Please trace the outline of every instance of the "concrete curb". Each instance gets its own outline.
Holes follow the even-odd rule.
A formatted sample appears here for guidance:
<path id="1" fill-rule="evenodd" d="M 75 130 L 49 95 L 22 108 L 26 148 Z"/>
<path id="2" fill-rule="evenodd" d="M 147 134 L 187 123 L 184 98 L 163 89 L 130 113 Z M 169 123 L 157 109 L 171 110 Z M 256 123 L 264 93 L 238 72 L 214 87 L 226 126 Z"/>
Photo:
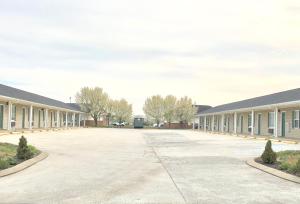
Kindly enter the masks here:
<path id="1" fill-rule="evenodd" d="M 21 171 L 41 161 L 48 157 L 48 154 L 44 152 L 42 152 L 37 156 L 31 159 L 25 161 L 17 165 L 10 168 L 6 169 L 0 171 L 0 177 L 2 177 L 10 175 Z"/>
<path id="2" fill-rule="evenodd" d="M 254 159 L 249 159 L 251 160 L 247 160 L 246 163 L 247 164 L 250 166 L 265 172 L 280 178 L 296 183 L 300 184 L 300 177 L 295 176 L 284 172 L 267 166 L 256 162 Z"/>
<path id="3" fill-rule="evenodd" d="M 72 127 L 70 128 L 57 128 L 59 129 L 55 128 L 41 129 L 26 130 L 18 131 L 12 131 L 2 132 L 1 131 L 0 136 L 15 135 L 30 133 L 48 132 L 51 131 L 59 131 L 70 130 L 74 130 L 79 129 L 84 127 Z"/>

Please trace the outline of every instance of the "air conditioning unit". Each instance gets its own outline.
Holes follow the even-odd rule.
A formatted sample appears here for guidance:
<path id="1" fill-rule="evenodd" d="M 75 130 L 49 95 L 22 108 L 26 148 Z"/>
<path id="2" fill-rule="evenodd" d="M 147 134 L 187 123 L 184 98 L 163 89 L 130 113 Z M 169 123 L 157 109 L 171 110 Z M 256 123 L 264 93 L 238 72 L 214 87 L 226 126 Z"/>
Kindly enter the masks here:
<path id="1" fill-rule="evenodd" d="M 11 120 L 11 128 L 14 128 L 16 125 L 16 121 L 15 120 Z"/>
<path id="2" fill-rule="evenodd" d="M 274 134 L 274 129 L 268 129 L 268 133 L 270 134 Z"/>

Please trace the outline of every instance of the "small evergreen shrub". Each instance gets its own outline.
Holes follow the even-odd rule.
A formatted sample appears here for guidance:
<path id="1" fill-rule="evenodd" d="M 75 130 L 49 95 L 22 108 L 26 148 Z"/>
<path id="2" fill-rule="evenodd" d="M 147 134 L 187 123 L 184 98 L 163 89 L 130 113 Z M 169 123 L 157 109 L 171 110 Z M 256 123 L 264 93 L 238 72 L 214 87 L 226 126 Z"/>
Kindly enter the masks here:
<path id="1" fill-rule="evenodd" d="M 0 170 L 5 169 L 9 167 L 9 162 L 6 160 L 2 158 L 0 158 Z"/>
<path id="2" fill-rule="evenodd" d="M 272 149 L 272 144 L 270 140 L 268 140 L 267 145 L 266 143 L 265 149 L 261 157 L 262 161 L 265 163 L 270 164 L 274 164 L 276 161 L 277 156 L 275 152 Z"/>
<path id="3" fill-rule="evenodd" d="M 27 144 L 27 141 L 25 137 L 23 136 L 22 136 L 19 141 L 19 143 L 17 151 L 17 158 L 22 160 L 26 160 L 31 158 L 33 157 L 33 153 L 30 150 Z"/>

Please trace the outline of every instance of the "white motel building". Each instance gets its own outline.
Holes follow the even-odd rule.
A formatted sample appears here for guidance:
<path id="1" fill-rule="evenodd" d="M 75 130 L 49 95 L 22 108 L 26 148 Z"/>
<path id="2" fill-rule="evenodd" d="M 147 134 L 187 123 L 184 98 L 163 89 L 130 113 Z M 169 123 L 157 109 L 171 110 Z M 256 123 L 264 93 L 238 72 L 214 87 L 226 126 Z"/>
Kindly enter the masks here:
<path id="1" fill-rule="evenodd" d="M 222 105 L 210 108 L 197 114 L 198 129 L 204 131 L 216 132 L 243 135 L 256 135 L 280 137 L 295 138 L 300 138 L 300 126 L 299 122 L 300 114 L 300 88 L 296 89 L 290 90 L 272 94 L 244 100 Z"/>
<path id="2" fill-rule="evenodd" d="M 26 129 L 41 129 L 60 128 L 77 127 L 84 126 L 85 117 L 86 117 L 85 113 L 81 111 L 80 107 L 76 104 L 70 104 L 59 101 L 35 94 L 11 87 L 0 84 L 0 130 L 6 130 L 10 131 Z"/>

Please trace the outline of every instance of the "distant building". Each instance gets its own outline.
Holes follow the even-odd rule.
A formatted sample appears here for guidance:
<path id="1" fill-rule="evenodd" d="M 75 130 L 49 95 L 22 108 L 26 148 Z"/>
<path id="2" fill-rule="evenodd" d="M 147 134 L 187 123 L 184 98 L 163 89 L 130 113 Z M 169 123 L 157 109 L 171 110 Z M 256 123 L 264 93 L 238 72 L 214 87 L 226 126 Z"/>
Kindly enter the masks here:
<path id="1" fill-rule="evenodd" d="M 196 115 L 196 116 L 193 122 L 192 127 L 193 129 L 197 129 L 199 127 L 199 123 L 197 122 L 198 120 L 197 121 L 198 116 L 201 112 L 209 109 L 213 107 L 212 106 L 206 105 L 194 105 L 192 106 L 197 108 Z"/>

